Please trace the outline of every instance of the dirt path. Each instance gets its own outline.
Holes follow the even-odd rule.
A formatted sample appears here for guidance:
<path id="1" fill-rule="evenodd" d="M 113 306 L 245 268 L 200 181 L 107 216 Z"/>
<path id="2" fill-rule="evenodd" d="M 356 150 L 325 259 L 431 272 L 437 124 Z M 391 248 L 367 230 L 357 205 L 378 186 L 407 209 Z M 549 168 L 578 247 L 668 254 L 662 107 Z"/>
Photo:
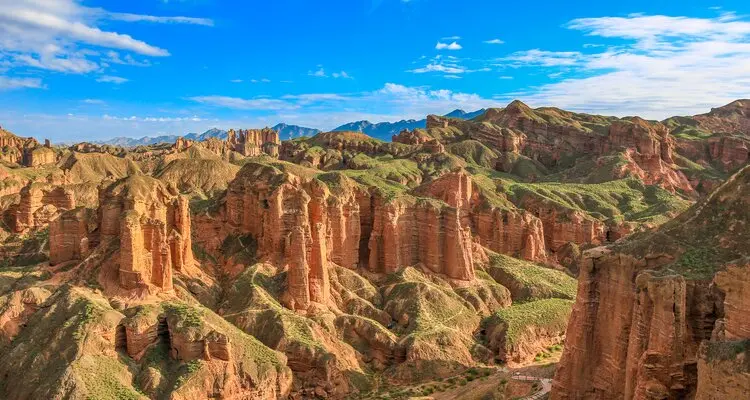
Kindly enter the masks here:
<path id="1" fill-rule="evenodd" d="M 512 378 L 516 380 L 527 381 L 537 381 L 541 383 L 542 387 L 540 390 L 524 398 L 526 400 L 536 400 L 541 398 L 550 392 L 552 387 L 552 379 L 535 377 L 536 376 L 520 375 L 516 375 Z"/>

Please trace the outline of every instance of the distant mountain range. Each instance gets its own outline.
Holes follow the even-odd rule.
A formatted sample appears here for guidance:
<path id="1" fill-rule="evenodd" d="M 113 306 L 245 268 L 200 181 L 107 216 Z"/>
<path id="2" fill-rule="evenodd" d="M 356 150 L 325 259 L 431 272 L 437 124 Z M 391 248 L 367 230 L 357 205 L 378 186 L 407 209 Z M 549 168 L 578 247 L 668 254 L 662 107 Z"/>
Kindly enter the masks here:
<path id="1" fill-rule="evenodd" d="M 356 131 L 361 132 L 373 137 L 386 141 L 390 141 L 393 136 L 405 129 L 411 130 L 426 127 L 426 119 L 416 120 L 411 119 L 392 122 L 372 123 L 366 120 L 353 122 L 342 125 L 332 131 Z M 472 119 L 484 113 L 486 109 L 482 109 L 471 112 L 467 112 L 457 109 L 443 116 L 454 118 L 463 119 Z"/>
<path id="2" fill-rule="evenodd" d="M 333 131 L 357 131 L 382 140 L 390 141 L 392 136 L 398 134 L 401 130 L 408 129 L 425 128 L 427 119 L 415 120 L 411 119 L 394 122 L 371 123 L 365 120 L 348 123 L 338 127 Z M 177 139 L 179 135 L 164 135 L 159 136 L 135 138 L 123 137 L 117 137 L 96 143 L 127 147 L 132 147 L 162 143 L 171 143 Z M 318 129 L 280 123 L 271 128 L 279 132 L 280 138 L 284 140 L 305 136 L 313 136 L 323 131 Z M 212 128 L 202 133 L 189 133 L 181 136 L 187 139 L 201 141 L 210 138 L 226 139 L 227 131 L 216 128 Z M 472 119 L 484 113 L 485 109 L 469 112 L 458 109 L 444 115 L 448 117 L 463 119 Z"/>

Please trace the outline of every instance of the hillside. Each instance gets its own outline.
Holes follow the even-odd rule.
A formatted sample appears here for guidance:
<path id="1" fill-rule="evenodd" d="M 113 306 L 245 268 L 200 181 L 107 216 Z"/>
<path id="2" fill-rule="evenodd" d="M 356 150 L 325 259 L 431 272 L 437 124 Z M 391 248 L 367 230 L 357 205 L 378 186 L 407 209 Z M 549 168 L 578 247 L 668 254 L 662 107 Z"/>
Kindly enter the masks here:
<path id="1" fill-rule="evenodd" d="M 482 386 L 501 386 L 507 396 L 526 395 L 520 382 L 507 382 L 514 372 L 538 371 L 555 380 L 551 398 L 682 398 L 741 397 L 749 387 L 745 341 L 750 340 L 745 294 L 750 178 L 746 147 L 745 100 L 704 114 L 661 121 L 583 114 L 550 107 L 534 109 L 517 100 L 502 108 L 426 116 L 422 126 L 395 132 L 385 141 L 357 129 L 322 132 L 293 127 L 218 130 L 135 147 L 85 143 L 58 147 L 3 133 L 0 172 L 0 398 L 256 398 L 403 399 L 434 395 L 441 399 Z"/>

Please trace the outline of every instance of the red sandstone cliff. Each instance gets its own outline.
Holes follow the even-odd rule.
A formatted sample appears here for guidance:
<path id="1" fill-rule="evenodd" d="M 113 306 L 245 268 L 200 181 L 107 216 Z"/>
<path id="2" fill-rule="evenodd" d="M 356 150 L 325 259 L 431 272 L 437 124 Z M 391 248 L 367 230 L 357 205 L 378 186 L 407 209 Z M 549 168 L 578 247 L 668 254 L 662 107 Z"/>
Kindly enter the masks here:
<path id="1" fill-rule="evenodd" d="M 259 130 L 252 129 L 248 130 L 241 130 L 236 131 L 231 128 L 227 133 L 227 142 L 231 149 L 245 156 L 258 156 L 263 154 L 267 154 L 273 156 L 279 156 L 278 148 L 281 144 L 278 133 L 271 129 L 266 128 Z"/>
<path id="2" fill-rule="evenodd" d="M 555 378 L 552 399 L 598 398 L 673 399 L 689 397 L 716 398 L 712 386 L 718 385 L 712 368 L 728 368 L 726 363 L 708 355 L 705 347 L 733 346 L 726 342 L 750 338 L 750 321 L 746 317 L 749 307 L 744 295 L 747 278 L 746 270 L 750 232 L 747 226 L 748 193 L 750 189 L 750 169 L 744 168 L 707 199 L 653 233 L 638 235 L 609 249 L 599 248 L 586 252 L 581 263 L 577 300 L 567 330 L 565 351 Z M 733 372 L 733 390 L 748 386 L 750 375 L 744 369 Z"/>
<path id="3" fill-rule="evenodd" d="M 15 224 L 14 228 L 16 232 L 23 232 L 29 229 L 43 227 L 56 216 L 59 211 L 69 210 L 76 207 L 75 195 L 72 190 L 61 187 L 38 183 L 31 183 L 23 188 L 20 193 L 20 202 L 17 207 L 15 213 Z"/>

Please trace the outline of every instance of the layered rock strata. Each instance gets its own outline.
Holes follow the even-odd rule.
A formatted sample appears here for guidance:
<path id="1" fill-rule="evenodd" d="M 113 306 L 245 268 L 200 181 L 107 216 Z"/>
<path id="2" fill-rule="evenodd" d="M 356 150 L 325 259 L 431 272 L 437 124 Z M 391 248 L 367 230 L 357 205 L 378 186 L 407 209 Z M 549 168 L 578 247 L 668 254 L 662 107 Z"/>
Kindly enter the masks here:
<path id="1" fill-rule="evenodd" d="M 227 133 L 227 142 L 231 149 L 245 156 L 258 156 L 265 154 L 276 157 L 279 155 L 279 147 L 281 143 L 279 137 L 278 132 L 268 128 L 258 130 L 254 129 L 244 130 L 241 129 L 236 131 L 231 128 Z"/>
<path id="2" fill-rule="evenodd" d="M 750 189 L 750 169 L 744 168 L 705 200 L 655 232 L 635 236 L 610 248 L 597 248 L 585 252 L 581 262 L 577 300 L 567 329 L 565 351 L 555 378 L 552 399 L 604 398 L 646 399 L 711 398 L 717 393 L 710 387 L 717 385 L 718 371 L 724 371 L 739 357 L 748 357 L 744 347 L 737 348 L 730 343 L 750 339 L 750 323 L 746 317 L 750 304 L 747 300 L 748 275 L 747 248 L 750 232 L 747 226 L 747 194 Z M 745 368 L 732 373 L 732 391 L 747 386 L 749 376 Z M 731 354 L 711 355 L 708 349 L 735 348 Z"/>
<path id="3" fill-rule="evenodd" d="M 23 188 L 20 192 L 20 201 L 15 212 L 15 224 L 14 228 L 16 232 L 23 232 L 27 230 L 44 226 L 61 211 L 73 209 L 76 206 L 75 195 L 73 191 L 60 186 L 55 187 L 51 185 L 35 183 L 31 183 Z"/>
<path id="4" fill-rule="evenodd" d="M 103 239 L 119 237 L 120 241 L 119 275 L 120 285 L 127 290 L 148 285 L 153 285 L 164 290 L 172 290 L 172 271 L 181 271 L 185 266 L 193 263 L 190 227 L 190 214 L 187 200 L 178 194 L 174 189 L 170 190 L 157 180 L 144 175 L 136 174 L 111 184 L 100 191 L 99 222 L 99 232 Z"/>

